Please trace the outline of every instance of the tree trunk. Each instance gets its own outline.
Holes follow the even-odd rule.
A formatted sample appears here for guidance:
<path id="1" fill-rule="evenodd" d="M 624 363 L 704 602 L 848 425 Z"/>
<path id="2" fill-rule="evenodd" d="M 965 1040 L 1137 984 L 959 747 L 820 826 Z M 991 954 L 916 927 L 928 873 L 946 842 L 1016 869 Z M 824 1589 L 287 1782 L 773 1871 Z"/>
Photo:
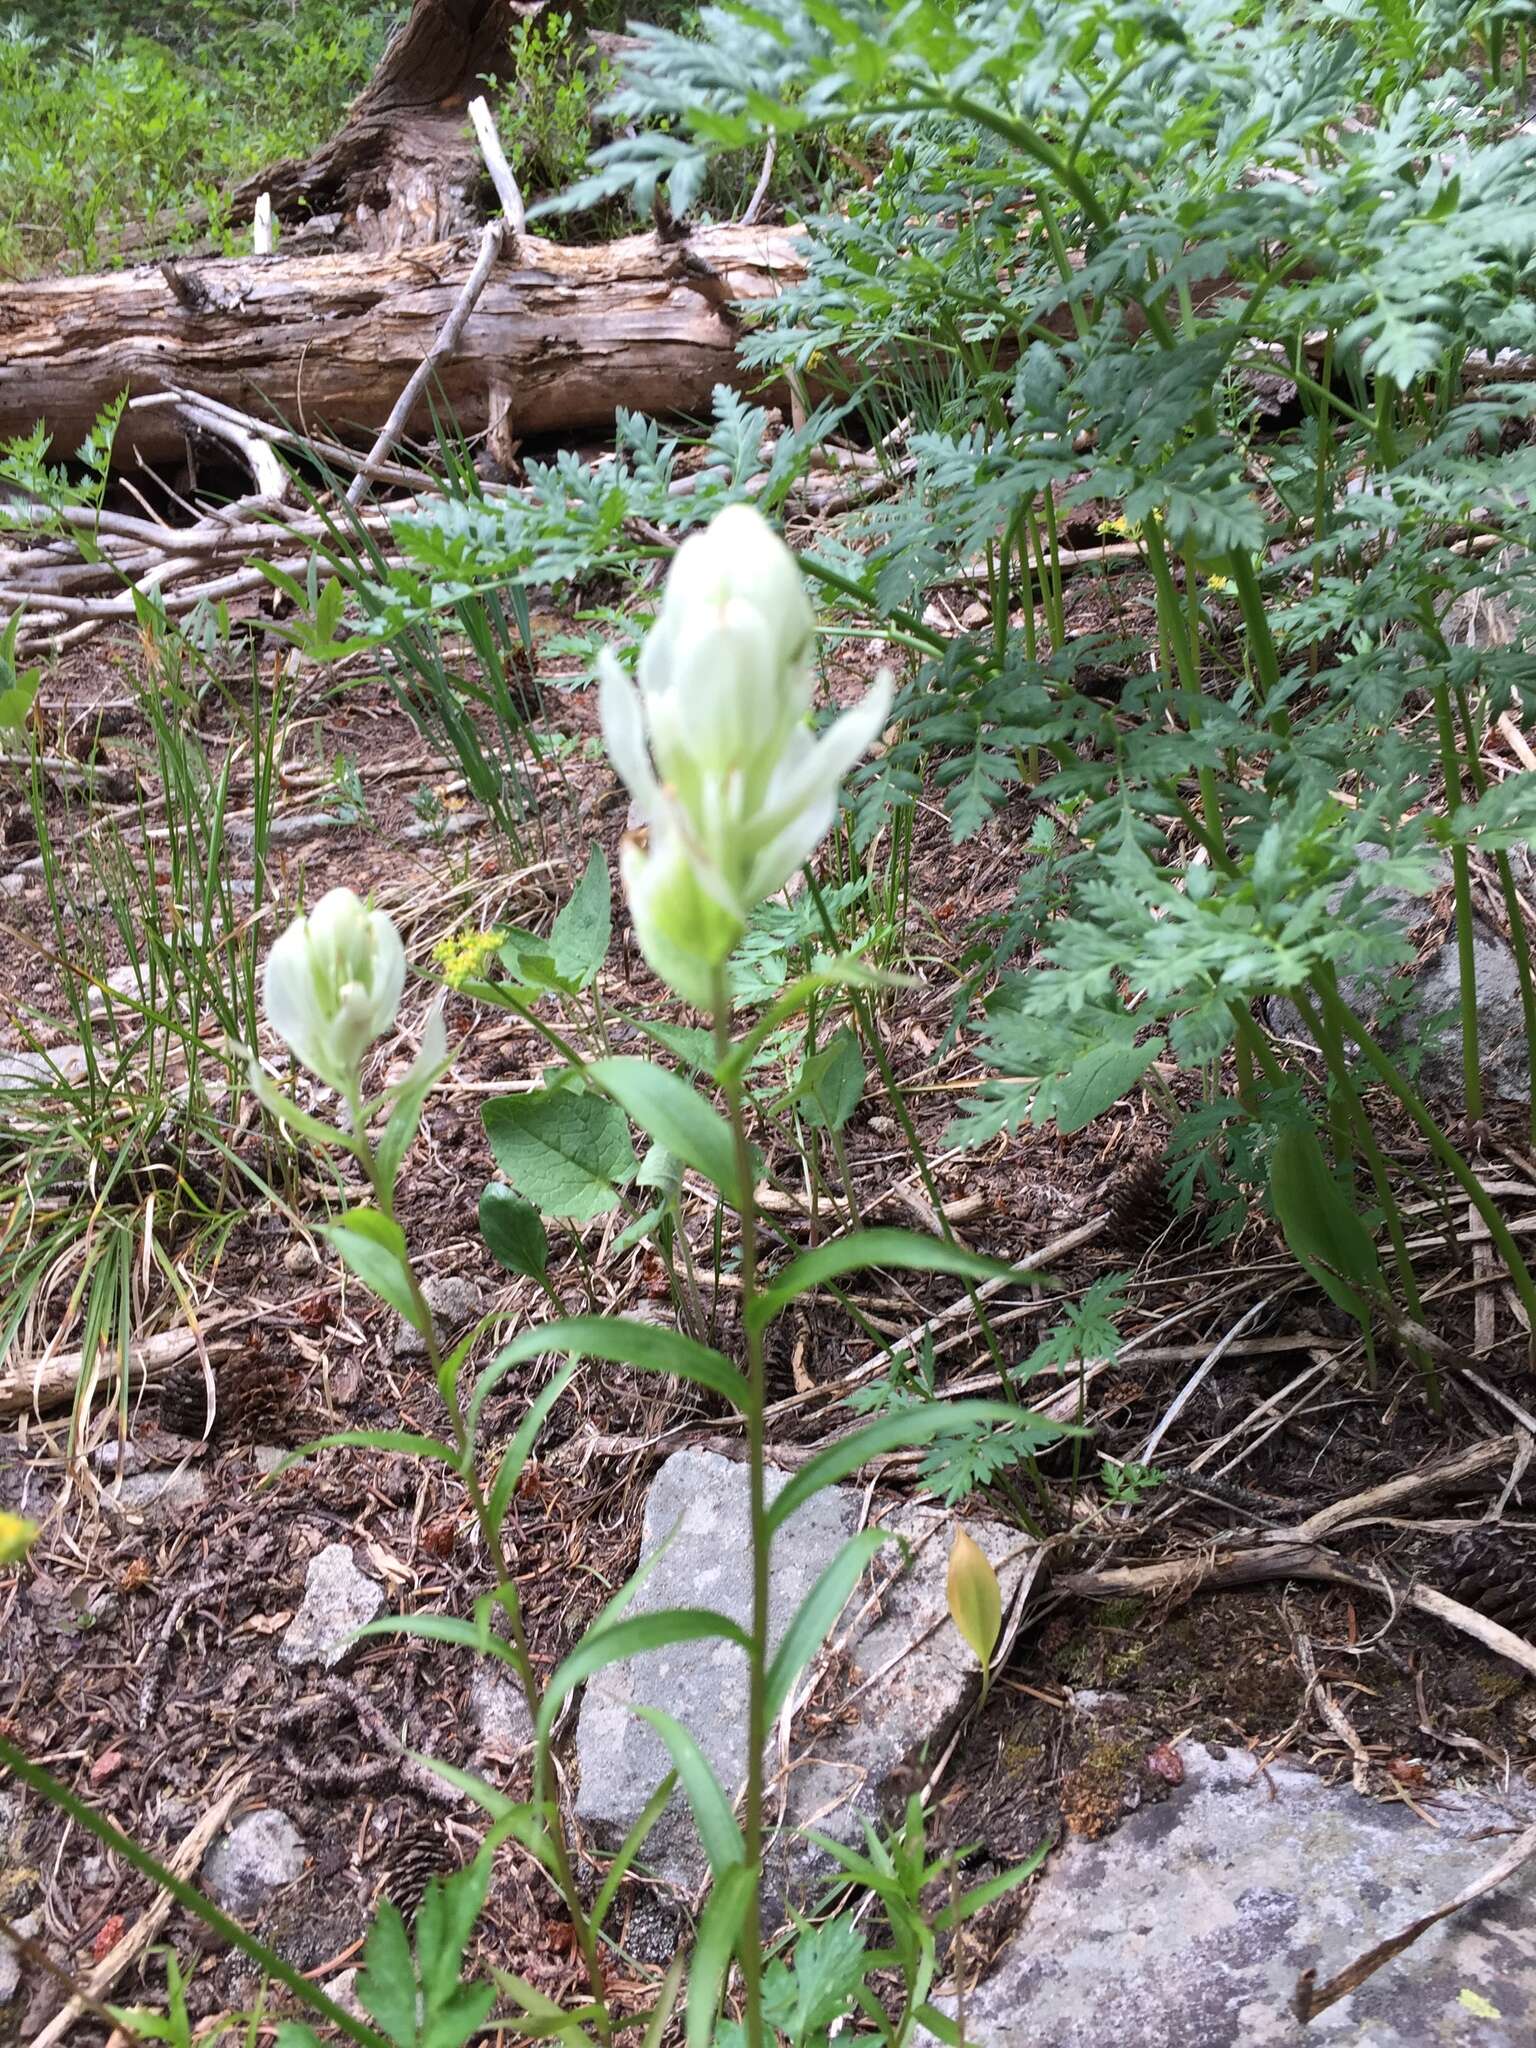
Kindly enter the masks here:
<path id="1" fill-rule="evenodd" d="M 103 407 L 125 389 L 136 396 L 178 385 L 311 433 L 375 433 L 432 343 L 470 268 L 473 250 L 456 241 L 387 255 L 363 252 L 172 263 L 125 272 L 0 286 L 0 441 L 45 420 L 57 451 L 72 451 Z M 715 227 L 672 242 L 647 234 L 587 249 L 520 238 L 494 270 L 454 356 L 439 367 L 440 389 L 465 432 L 486 427 L 492 386 L 520 435 L 610 427 L 617 408 L 706 416 L 714 385 L 739 382 L 731 301 L 765 300 L 804 276 L 803 240 L 787 229 Z M 126 414 L 119 446 L 155 457 L 180 452 L 183 436 L 170 407 Z M 424 399 L 412 426 L 428 431 L 431 405 Z"/>
<path id="2" fill-rule="evenodd" d="M 478 81 L 503 60 L 513 16 L 540 12 L 544 0 L 415 0 L 410 16 L 391 39 L 370 82 L 354 103 L 338 135 L 309 159 L 280 161 L 246 182 L 234 194 L 236 218 L 245 217 L 261 192 L 270 192 L 278 220 L 292 233 L 319 224 L 381 251 L 435 242 L 473 230 L 481 214 L 474 197 L 485 180 L 483 164 L 467 124 L 467 101 L 482 89 Z"/>

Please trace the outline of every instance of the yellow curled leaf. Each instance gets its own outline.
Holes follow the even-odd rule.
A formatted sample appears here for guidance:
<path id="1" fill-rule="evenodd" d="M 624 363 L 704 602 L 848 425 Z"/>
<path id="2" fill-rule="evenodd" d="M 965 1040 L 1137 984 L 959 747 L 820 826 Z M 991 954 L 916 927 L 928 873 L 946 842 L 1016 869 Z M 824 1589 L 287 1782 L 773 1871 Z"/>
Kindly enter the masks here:
<path id="1" fill-rule="evenodd" d="M 28 1519 L 0 1510 L 0 1567 L 20 1562 L 38 1533 L 37 1525 Z"/>
<path id="2" fill-rule="evenodd" d="M 991 1659 L 1001 1631 L 1002 1619 L 1001 1593 L 997 1577 L 986 1555 L 962 1527 L 956 1527 L 948 1563 L 947 1598 L 949 1613 L 963 1639 L 972 1648 L 981 1663 L 984 1675 L 989 1675 Z"/>

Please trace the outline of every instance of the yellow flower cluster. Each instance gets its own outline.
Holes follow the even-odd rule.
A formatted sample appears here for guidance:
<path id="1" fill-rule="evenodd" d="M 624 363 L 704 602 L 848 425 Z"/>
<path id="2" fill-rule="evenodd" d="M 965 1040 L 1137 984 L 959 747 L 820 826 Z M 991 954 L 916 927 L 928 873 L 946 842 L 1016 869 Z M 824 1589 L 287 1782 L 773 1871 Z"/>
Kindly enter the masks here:
<path id="1" fill-rule="evenodd" d="M 497 929 L 475 933 L 452 934 L 437 943 L 433 950 L 433 956 L 446 982 L 454 988 L 460 988 L 469 980 L 482 977 L 489 962 L 503 942 L 505 934 Z"/>

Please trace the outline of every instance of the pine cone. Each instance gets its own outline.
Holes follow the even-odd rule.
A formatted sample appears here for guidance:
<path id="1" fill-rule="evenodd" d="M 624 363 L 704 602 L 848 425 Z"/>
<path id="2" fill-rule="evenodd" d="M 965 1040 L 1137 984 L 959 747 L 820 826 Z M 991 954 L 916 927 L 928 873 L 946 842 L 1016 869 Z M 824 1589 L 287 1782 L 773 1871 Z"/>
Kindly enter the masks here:
<path id="1" fill-rule="evenodd" d="M 285 1444 L 301 1435 L 299 1408 L 299 1376 L 292 1367 L 269 1356 L 262 1348 L 254 1346 L 215 1366 L 216 1407 L 213 1436 L 223 1444 Z M 202 1439 L 207 1423 L 206 1382 L 199 1362 L 191 1359 L 170 1370 L 161 1394 L 160 1427 L 183 1438 Z"/>
<path id="2" fill-rule="evenodd" d="M 414 1918 L 431 1878 L 445 1875 L 458 1868 L 459 1859 L 444 1827 L 427 1821 L 405 1831 L 385 1852 L 385 1867 L 374 1894 L 374 1904 L 386 1897 L 408 1922 Z"/>
<path id="3" fill-rule="evenodd" d="M 1527 1638 L 1536 1633 L 1536 1547 L 1520 1532 L 1506 1530 L 1501 1524 L 1486 1524 L 1457 1535 L 1449 1546 L 1448 1565 L 1439 1589 L 1484 1616 Z"/>
<path id="4" fill-rule="evenodd" d="M 1198 1235 L 1199 1223 L 1194 1213 L 1178 1214 L 1166 1184 L 1166 1159 L 1161 1151 L 1149 1151 L 1132 1160 L 1112 1181 L 1105 1195 L 1115 1241 L 1127 1248 L 1143 1253 L 1160 1244 L 1169 1249 L 1188 1244 Z"/>

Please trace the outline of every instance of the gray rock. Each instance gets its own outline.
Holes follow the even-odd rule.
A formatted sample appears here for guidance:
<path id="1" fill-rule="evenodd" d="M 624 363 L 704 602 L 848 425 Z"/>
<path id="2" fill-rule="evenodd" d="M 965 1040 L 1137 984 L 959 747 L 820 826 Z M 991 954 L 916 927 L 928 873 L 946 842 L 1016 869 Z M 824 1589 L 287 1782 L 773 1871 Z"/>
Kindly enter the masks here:
<path id="1" fill-rule="evenodd" d="M 482 1313 L 483 1297 L 478 1285 L 465 1278 L 452 1274 L 432 1277 L 423 1284 L 422 1292 L 433 1315 L 434 1327 L 440 1344 L 454 1337 Z M 420 1359 L 426 1357 L 426 1344 L 420 1333 L 402 1320 L 397 1323 L 393 1355 L 398 1360 Z"/>
<path id="2" fill-rule="evenodd" d="M 1513 950 L 1503 937 L 1477 922 L 1474 928 L 1474 975 L 1476 984 L 1480 1067 L 1486 1096 L 1519 1101 L 1530 1100 L 1529 1060 L 1517 964 Z M 1413 978 L 1412 1015 L 1399 1021 L 1392 1034 L 1395 1042 L 1408 1044 L 1415 1019 L 1424 1023 L 1448 1011 L 1460 1012 L 1461 973 L 1454 934 L 1421 964 Z M 1447 1096 L 1461 1093 L 1463 1078 L 1459 1022 L 1453 1022 L 1426 1047 L 1419 1078 L 1434 1093 Z"/>
<path id="3" fill-rule="evenodd" d="M 273 1893 L 302 1875 L 307 1855 L 303 1838 L 289 1816 L 275 1807 L 247 1814 L 222 1834 L 209 1850 L 202 1865 L 203 1879 L 218 1904 L 239 1917 L 256 1913 Z"/>
<path id="4" fill-rule="evenodd" d="M 1460 1024 L 1461 982 L 1459 953 L 1453 928 L 1442 942 L 1421 958 L 1339 973 L 1340 991 L 1348 1005 L 1376 1030 L 1393 1055 L 1408 1055 L 1419 1087 L 1433 1099 L 1456 1101 L 1463 1095 Z M 1528 1059 L 1516 956 L 1506 939 L 1474 916 L 1474 970 L 1477 998 L 1480 1061 L 1485 1094 L 1492 1098 L 1530 1100 Z M 1427 918 L 1426 899 L 1385 884 L 1370 894 L 1386 934 L 1400 939 L 1406 956 L 1411 950 L 1408 935 Z M 1267 1005 L 1269 1027 L 1291 1037 L 1308 1035 L 1299 1010 L 1287 1000 L 1275 999 Z M 1435 888 L 1448 887 L 1452 876 L 1448 859 L 1434 863 Z M 1366 843 L 1357 850 L 1362 864 L 1383 858 L 1383 849 Z M 1346 892 L 1340 888 L 1330 901 L 1336 911 Z"/>
<path id="5" fill-rule="evenodd" d="M 46 1052 L 25 1051 L 0 1053 L 0 1092 L 12 1091 L 18 1092 L 55 1089 L 62 1084 L 77 1084 L 86 1071 L 86 1056 L 79 1045 L 65 1045 Z"/>
<path id="6" fill-rule="evenodd" d="M 1536 2010 L 1536 1864 L 1529 1864 L 1501 1889 L 1436 1926 L 1354 1992 L 1301 2028 L 1290 2008 L 1301 1972 L 1314 1967 L 1321 1983 L 1377 1943 L 1453 1897 L 1500 1859 L 1517 1824 L 1506 1809 L 1453 1797 L 1435 1802 L 1433 1827 L 1401 1804 L 1378 1804 L 1283 1763 L 1262 1770 L 1244 1751 L 1214 1756 L 1201 1744 L 1181 1746 L 1186 1778 L 1163 1805 L 1143 1807 L 1103 1840 L 1071 1837 L 1047 1866 L 1025 1925 L 992 1975 L 966 1999 L 966 2040 L 977 2048 L 1293 2048 L 1300 2042 L 1347 2043 L 1351 2048 L 1530 2047 Z M 953 2015 L 954 1997 L 938 1997 L 935 2006 Z"/>
<path id="7" fill-rule="evenodd" d="M 139 1004 L 149 1000 L 148 972 L 135 963 L 110 970 L 106 976 L 104 988 L 91 987 L 88 994 L 88 1012 L 93 1017 L 103 1017 L 114 1007 L 113 996 L 122 996 L 129 999 L 124 1009 L 131 1011 Z"/>
<path id="8" fill-rule="evenodd" d="M 123 1480 L 120 1485 L 103 1492 L 103 1504 L 108 1511 L 137 1516 L 157 1521 L 184 1514 L 201 1505 L 207 1495 L 207 1481 L 201 1469 L 194 1467 L 146 1472 Z"/>
<path id="9" fill-rule="evenodd" d="M 484 1660 L 477 1663 L 471 1681 L 469 1704 L 475 1722 L 480 1748 L 513 1757 L 532 1743 L 533 1731 L 525 1699 L 518 1683 L 497 1664 Z"/>
<path id="10" fill-rule="evenodd" d="M 951 1516 L 903 1506 L 886 1523 L 918 1549 L 909 1573 L 894 1546 L 875 1562 L 873 1600 L 866 1578 L 841 1626 L 856 1674 L 840 1684 L 813 1740 L 797 1752 L 782 1790 L 789 1845 L 796 1826 L 809 1821 L 837 1838 L 858 1839 L 860 1814 L 874 1815 L 895 1770 L 945 1733 L 977 1682 L 978 1666 L 948 1621 L 944 1594 Z M 621 1841 L 671 1764 L 663 1745 L 635 1708 L 662 1708 L 688 1727 L 728 1795 L 735 1796 L 744 1777 L 748 1682 L 745 1656 L 728 1644 L 708 1640 L 650 1652 L 597 1673 L 588 1683 L 577 1729 L 581 1779 L 576 1813 L 600 1841 Z M 752 1611 L 747 1468 L 713 1453 L 688 1450 L 667 1459 L 651 1488 L 644 1517 L 642 1561 L 661 1554 L 628 1611 L 640 1614 L 675 1606 L 709 1607 L 747 1626 Z M 778 1535 L 774 1546 L 770 1635 L 775 1646 L 812 1587 L 858 1525 L 859 1495 L 833 1488 L 805 1504 Z M 647 1868 L 681 1886 L 696 1884 L 706 1863 L 681 1794 L 664 1813 L 641 1855 Z M 1005 1600 L 1016 1584 L 1031 1545 L 999 1524 L 966 1525 L 1002 1570 Z M 774 1894 L 799 1893 L 821 1865 L 800 1844 L 781 1851 L 770 1887 Z M 788 1481 L 771 1475 L 770 1497 Z"/>
<path id="11" fill-rule="evenodd" d="M 16 1997 L 21 1985 L 24 1965 L 22 1954 L 0 1935 L 0 2008 L 8 2007 Z M 17 1933 L 31 1941 L 39 1937 L 42 1926 L 41 1913 L 33 1911 L 15 1920 L 14 1925 Z"/>
<path id="12" fill-rule="evenodd" d="M 290 1667 L 316 1663 L 326 1670 L 338 1670 L 355 1654 L 357 1646 L 349 1640 L 356 1630 L 381 1615 L 387 1603 L 383 1588 L 359 1569 L 350 1546 L 338 1543 L 325 1547 L 311 1561 L 307 1569 L 304 1598 L 278 1649 L 279 1662 Z"/>

